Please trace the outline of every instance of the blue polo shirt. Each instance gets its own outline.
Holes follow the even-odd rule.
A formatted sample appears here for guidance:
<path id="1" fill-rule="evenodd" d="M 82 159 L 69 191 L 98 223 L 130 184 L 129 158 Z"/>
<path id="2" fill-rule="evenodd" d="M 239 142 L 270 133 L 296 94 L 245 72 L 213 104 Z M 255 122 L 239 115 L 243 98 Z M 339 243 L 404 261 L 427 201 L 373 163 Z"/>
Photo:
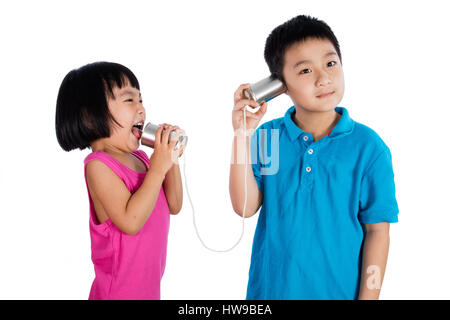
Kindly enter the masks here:
<path id="1" fill-rule="evenodd" d="M 371 129 L 351 119 L 347 110 L 341 106 L 334 109 L 342 116 L 329 135 L 318 141 L 313 141 L 312 134 L 303 131 L 294 123 L 295 109 L 294 105 L 286 112 L 285 116 L 262 124 L 251 137 L 252 167 L 256 181 L 263 194 L 263 200 L 254 237 L 246 299 L 358 299 L 364 235 L 363 225 L 382 222 L 397 222 L 398 208 L 395 196 L 394 176 L 390 150 L 378 135 Z"/>

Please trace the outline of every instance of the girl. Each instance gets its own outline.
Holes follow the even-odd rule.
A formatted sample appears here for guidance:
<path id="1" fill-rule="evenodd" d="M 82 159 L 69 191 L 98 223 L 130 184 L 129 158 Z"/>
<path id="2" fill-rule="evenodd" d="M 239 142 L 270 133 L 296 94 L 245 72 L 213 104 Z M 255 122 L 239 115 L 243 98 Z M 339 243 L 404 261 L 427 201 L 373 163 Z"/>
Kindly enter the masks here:
<path id="1" fill-rule="evenodd" d="M 56 133 L 59 144 L 65 150 L 90 148 L 93 152 L 84 159 L 86 183 L 89 197 L 90 209 L 89 223 L 91 242 L 92 260 L 94 264 L 95 276 L 88 299 L 160 299 L 160 283 L 165 267 L 169 220 L 169 214 L 177 214 L 182 206 L 182 190 L 181 177 L 177 159 L 182 154 L 184 147 L 174 150 L 177 139 L 182 131 L 178 127 L 164 124 L 157 130 L 154 151 L 149 159 L 144 151 L 138 149 L 145 117 L 138 80 L 129 69 L 119 64 L 106 62 L 96 62 L 68 72 L 59 89 L 56 108 Z M 170 131 L 177 131 L 174 139 L 169 141 Z"/>

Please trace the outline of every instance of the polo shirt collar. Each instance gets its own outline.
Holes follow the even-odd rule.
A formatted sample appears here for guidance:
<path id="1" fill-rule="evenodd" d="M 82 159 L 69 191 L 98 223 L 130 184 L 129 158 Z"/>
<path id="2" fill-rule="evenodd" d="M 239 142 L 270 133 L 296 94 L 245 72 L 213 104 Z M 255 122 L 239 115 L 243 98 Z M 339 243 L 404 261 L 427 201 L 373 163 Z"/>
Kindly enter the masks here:
<path id="1" fill-rule="evenodd" d="M 342 107 L 336 107 L 335 110 L 338 113 L 342 115 L 339 120 L 329 135 L 329 138 L 334 138 L 341 137 L 348 134 L 352 132 L 354 125 L 354 121 L 350 117 L 348 112 L 346 108 Z M 295 106 L 293 106 L 286 111 L 284 118 L 284 122 L 289 136 L 292 141 L 297 139 L 297 138 L 306 134 L 305 132 L 296 125 L 292 119 L 292 114 L 296 111 Z"/>

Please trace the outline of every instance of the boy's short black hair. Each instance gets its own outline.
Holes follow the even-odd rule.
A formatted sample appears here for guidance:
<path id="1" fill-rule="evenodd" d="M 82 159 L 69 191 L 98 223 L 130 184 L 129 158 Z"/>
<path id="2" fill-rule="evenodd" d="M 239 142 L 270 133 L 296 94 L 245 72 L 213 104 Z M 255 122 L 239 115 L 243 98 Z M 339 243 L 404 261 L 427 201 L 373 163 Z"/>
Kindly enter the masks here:
<path id="1" fill-rule="evenodd" d="M 66 152 L 78 148 L 82 150 L 90 147 L 91 143 L 97 139 L 109 137 L 111 125 L 115 124 L 120 125 L 113 117 L 109 110 L 107 100 L 110 98 L 115 99 L 113 92 L 114 87 L 122 88 L 128 83 L 133 87 L 140 90 L 138 81 L 134 74 L 126 67 L 117 63 L 105 62 L 95 62 L 70 71 L 62 81 L 57 98 L 55 123 L 57 140 L 60 145 Z"/>
<path id="2" fill-rule="evenodd" d="M 333 45 L 341 61 L 342 61 L 339 43 L 330 27 L 324 22 L 316 18 L 304 15 L 300 15 L 293 18 L 274 29 L 266 40 L 264 55 L 266 63 L 268 64 L 271 76 L 285 82 L 282 72 L 284 64 L 284 56 L 287 49 L 292 45 L 298 42 L 304 41 L 311 38 L 320 39 L 328 39 Z"/>

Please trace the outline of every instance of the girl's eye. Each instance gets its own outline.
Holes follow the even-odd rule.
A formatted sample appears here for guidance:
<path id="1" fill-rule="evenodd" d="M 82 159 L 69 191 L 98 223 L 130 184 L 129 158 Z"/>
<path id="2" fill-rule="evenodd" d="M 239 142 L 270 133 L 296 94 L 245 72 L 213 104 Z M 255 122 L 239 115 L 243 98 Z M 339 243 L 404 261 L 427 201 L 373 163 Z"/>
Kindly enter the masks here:
<path id="1" fill-rule="evenodd" d="M 327 66 L 331 66 L 329 67 L 336 65 L 336 62 L 335 61 L 332 61 L 328 62 Z"/>
<path id="2" fill-rule="evenodd" d="M 125 100 L 125 102 L 133 102 L 133 99 L 130 98 L 130 99 Z M 143 102 L 142 98 L 140 101 L 139 99 L 139 103 L 142 103 Z"/>
<path id="3" fill-rule="evenodd" d="M 304 74 L 309 73 L 312 71 L 309 69 L 304 69 L 300 71 L 300 74 Z"/>

